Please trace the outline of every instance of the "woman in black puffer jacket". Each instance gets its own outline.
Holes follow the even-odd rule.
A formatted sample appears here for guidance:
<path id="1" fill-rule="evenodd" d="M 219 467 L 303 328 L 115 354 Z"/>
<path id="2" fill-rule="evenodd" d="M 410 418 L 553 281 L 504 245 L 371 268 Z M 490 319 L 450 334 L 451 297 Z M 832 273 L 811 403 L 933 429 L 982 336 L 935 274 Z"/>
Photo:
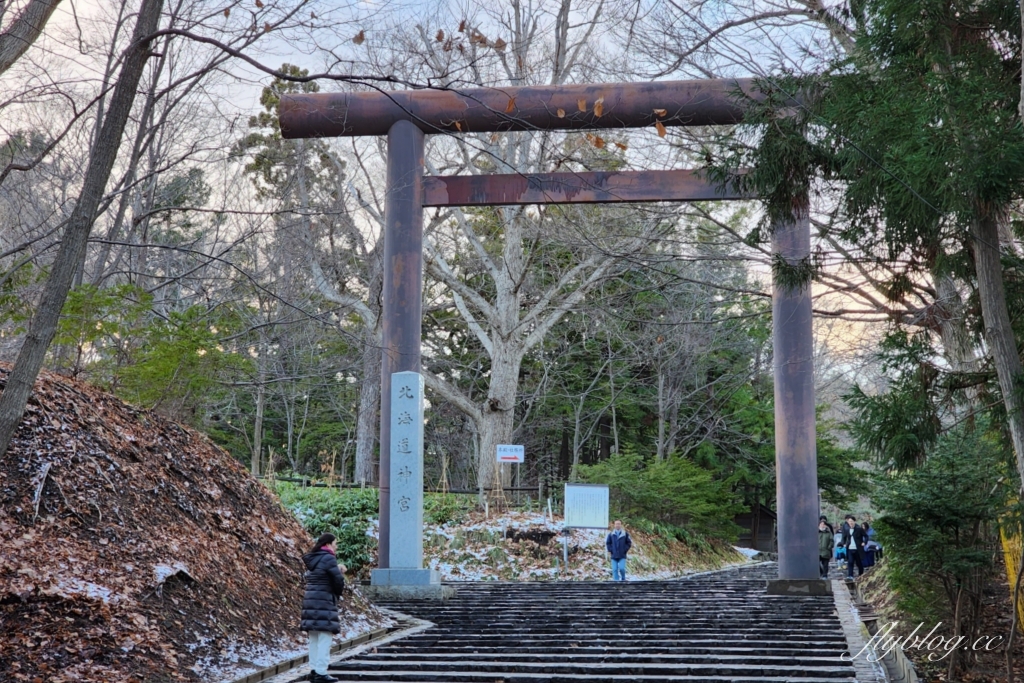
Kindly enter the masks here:
<path id="1" fill-rule="evenodd" d="M 329 683 L 338 680 L 326 674 L 333 635 L 340 633 L 341 627 L 338 609 L 338 599 L 342 594 L 345 586 L 343 574 L 347 568 L 343 565 L 339 566 L 336 557 L 336 539 L 333 534 L 324 533 L 317 540 L 313 548 L 302 558 L 306 568 L 305 579 L 306 584 L 301 613 L 301 630 L 306 631 L 309 637 L 309 659 L 312 670 L 310 680 L 314 683 Z"/>

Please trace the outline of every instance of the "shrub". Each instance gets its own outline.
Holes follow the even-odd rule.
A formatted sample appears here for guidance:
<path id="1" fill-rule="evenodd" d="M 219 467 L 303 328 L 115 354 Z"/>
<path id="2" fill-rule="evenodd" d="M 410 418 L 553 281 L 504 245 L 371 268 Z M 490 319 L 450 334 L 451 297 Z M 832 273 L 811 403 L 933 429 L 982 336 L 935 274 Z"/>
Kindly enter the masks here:
<path id="1" fill-rule="evenodd" d="M 612 505 L 622 515 L 633 518 L 644 518 L 653 522 L 686 529 L 699 534 L 731 540 L 735 538 L 739 528 L 731 519 L 741 510 L 726 481 L 715 479 L 713 473 L 700 467 L 689 460 L 674 454 L 660 461 L 654 460 L 646 461 L 631 448 L 627 446 L 622 452 L 594 465 L 580 466 L 580 474 L 585 481 L 609 485 Z"/>
<path id="2" fill-rule="evenodd" d="M 890 584 L 898 596 L 898 606 L 915 619 L 932 622 L 957 620 L 949 618 L 955 614 L 961 618 L 953 626 L 957 634 L 974 632 L 981 617 L 983 588 L 998 552 L 997 521 L 1007 510 L 1008 495 L 1015 487 L 1015 475 L 1003 459 L 997 435 L 961 428 L 940 437 L 921 465 L 912 470 L 891 473 L 883 478 L 873 501 L 886 512 L 875 524 L 885 548 Z M 966 663 L 957 652 L 952 668 L 962 668 Z"/>
<path id="3" fill-rule="evenodd" d="M 471 497 L 455 494 L 427 493 L 424 499 L 424 520 L 428 523 L 438 525 L 461 522 L 474 504 Z"/>
<path id="4" fill-rule="evenodd" d="M 287 482 L 277 482 L 276 490 L 284 507 L 293 513 L 310 535 L 314 537 L 326 532 L 335 534 L 338 541 L 338 559 L 356 572 L 371 561 L 372 550 L 377 542 L 369 533 L 372 521 L 378 514 L 378 489 L 303 488 Z"/>

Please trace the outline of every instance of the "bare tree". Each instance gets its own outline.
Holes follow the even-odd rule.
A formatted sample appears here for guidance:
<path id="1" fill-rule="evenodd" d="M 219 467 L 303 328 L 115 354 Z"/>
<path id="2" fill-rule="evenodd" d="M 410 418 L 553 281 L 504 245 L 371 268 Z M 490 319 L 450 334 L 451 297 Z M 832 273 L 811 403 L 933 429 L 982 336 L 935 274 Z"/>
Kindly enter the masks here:
<path id="1" fill-rule="evenodd" d="M 0 398 L 0 458 L 4 455 L 20 422 L 34 383 L 55 333 L 60 313 L 75 276 L 84 263 L 88 238 L 114 164 L 124 131 L 146 63 L 151 54 L 149 37 L 157 30 L 163 0 L 143 0 L 129 47 L 87 169 L 81 193 L 64 232 L 60 249 L 53 265 L 53 273 L 44 290 L 41 303 L 31 322 L 27 336 Z"/>
<path id="2" fill-rule="evenodd" d="M 0 74 L 6 72 L 28 49 L 42 33 L 53 13 L 60 4 L 61 0 L 30 0 L 11 23 L 0 35 Z M 9 6 L 5 4 L 0 7 L 0 19 L 1 21 Z"/>

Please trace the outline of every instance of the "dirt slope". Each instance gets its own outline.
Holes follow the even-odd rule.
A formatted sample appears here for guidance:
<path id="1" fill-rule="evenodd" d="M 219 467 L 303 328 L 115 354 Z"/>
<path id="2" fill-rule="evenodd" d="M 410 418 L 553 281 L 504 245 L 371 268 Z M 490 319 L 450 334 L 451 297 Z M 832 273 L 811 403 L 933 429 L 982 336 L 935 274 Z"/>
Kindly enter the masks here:
<path id="1" fill-rule="evenodd" d="M 199 434 L 149 412 L 137 410 L 96 389 L 46 373 L 39 380 L 26 417 L 7 455 L 0 462 L 0 679 L 32 681 L 124 681 L 221 680 L 229 673 L 224 663 L 266 664 L 300 647 L 297 608 L 301 598 L 301 554 L 309 540 L 295 519 L 234 459 Z M 388 622 L 359 598 L 348 597 L 345 613 L 349 633 Z M 0 366 L 0 387 L 6 382 L 8 368 Z"/>

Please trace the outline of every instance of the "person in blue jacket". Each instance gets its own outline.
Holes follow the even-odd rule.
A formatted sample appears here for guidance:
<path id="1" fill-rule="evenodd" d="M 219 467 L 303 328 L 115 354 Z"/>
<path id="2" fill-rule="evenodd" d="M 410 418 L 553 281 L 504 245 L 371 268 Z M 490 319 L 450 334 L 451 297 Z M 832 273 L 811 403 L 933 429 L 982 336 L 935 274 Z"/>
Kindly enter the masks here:
<path id="1" fill-rule="evenodd" d="M 606 548 L 611 557 L 612 573 L 613 581 L 625 581 L 626 565 L 627 554 L 632 545 L 632 540 L 628 532 L 624 530 L 621 520 L 614 520 L 614 529 L 608 535 L 606 539 Z"/>

